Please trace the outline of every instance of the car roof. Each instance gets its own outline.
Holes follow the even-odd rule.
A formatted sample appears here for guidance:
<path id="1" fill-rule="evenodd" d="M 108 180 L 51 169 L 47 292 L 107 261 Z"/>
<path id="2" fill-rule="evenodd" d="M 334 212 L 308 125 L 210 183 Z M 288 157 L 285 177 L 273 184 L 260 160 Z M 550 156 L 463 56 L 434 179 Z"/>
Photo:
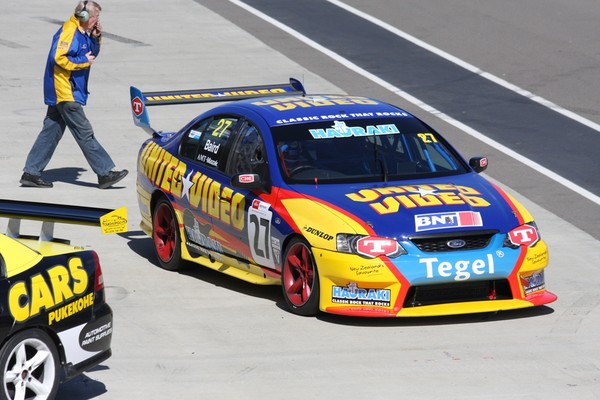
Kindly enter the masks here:
<path id="1" fill-rule="evenodd" d="M 242 100 L 234 102 L 235 106 L 254 111 L 263 117 L 270 126 L 276 126 L 308 122 L 331 121 L 338 119 L 351 119 L 385 117 L 414 117 L 404 110 L 373 98 L 347 95 L 299 95 L 295 96 L 277 96 Z"/>

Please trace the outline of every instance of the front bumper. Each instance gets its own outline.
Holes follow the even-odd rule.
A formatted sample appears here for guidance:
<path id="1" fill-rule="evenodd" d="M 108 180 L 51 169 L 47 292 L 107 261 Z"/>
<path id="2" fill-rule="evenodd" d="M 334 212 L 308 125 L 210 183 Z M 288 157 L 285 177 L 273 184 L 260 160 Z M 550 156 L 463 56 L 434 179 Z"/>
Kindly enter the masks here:
<path id="1" fill-rule="evenodd" d="M 372 259 L 320 249 L 313 249 L 320 280 L 320 309 L 328 313 L 355 316 L 389 317 L 439 316 L 502 311 L 537 306 L 553 302 L 558 297 L 545 289 L 544 270 L 548 263 L 548 251 L 545 243 L 541 241 L 531 248 L 522 247 L 517 249 L 493 247 L 479 251 L 452 253 L 420 254 L 410 253 L 392 260 L 384 257 Z"/>

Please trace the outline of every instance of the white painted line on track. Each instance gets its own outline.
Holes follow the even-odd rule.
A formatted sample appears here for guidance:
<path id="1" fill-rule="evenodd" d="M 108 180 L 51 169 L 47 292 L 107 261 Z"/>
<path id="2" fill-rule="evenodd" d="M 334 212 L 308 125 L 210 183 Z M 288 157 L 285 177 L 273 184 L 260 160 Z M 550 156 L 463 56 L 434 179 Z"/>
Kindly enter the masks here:
<path id="1" fill-rule="evenodd" d="M 349 69 L 394 93 L 400 97 L 463 131 L 469 135 L 483 142 L 522 163 L 600 206 L 600 197 L 537 163 L 525 157 L 474 129 L 442 112 L 362 68 L 345 58 L 323 46 L 286 25 L 239 0 L 228 0 L 232 3 L 242 8 L 268 23 L 280 29 L 318 51 L 326 55 Z M 327 0 L 327 1 L 392 32 L 466 69 L 545 106 L 593 129 L 600 132 L 600 125 L 586 119 L 536 95 L 509 83 L 436 48 L 377 19 L 336 0 Z"/>
<path id="2" fill-rule="evenodd" d="M 448 53 L 419 39 L 380 20 L 338 0 L 325 0 L 327 1 L 388 31 L 457 65 L 488 80 L 542 105 L 600 133 L 600 125 L 560 106 L 552 102 L 504 80 Z"/>

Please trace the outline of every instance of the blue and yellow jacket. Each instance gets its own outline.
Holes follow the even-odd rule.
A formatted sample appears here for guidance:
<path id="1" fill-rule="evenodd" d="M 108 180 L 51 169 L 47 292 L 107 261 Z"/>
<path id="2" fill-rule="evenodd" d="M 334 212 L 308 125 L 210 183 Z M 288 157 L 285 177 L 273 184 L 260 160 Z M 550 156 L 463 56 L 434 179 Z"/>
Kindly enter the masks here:
<path id="1" fill-rule="evenodd" d="M 53 37 L 52 44 L 48 57 L 44 78 L 44 100 L 46 105 L 54 105 L 67 101 L 74 101 L 86 105 L 88 94 L 87 85 L 90 69 L 90 64 L 85 54 L 91 51 L 96 57 L 100 52 L 101 38 L 92 38 L 83 31 L 77 18 L 73 15 L 57 32 Z"/>

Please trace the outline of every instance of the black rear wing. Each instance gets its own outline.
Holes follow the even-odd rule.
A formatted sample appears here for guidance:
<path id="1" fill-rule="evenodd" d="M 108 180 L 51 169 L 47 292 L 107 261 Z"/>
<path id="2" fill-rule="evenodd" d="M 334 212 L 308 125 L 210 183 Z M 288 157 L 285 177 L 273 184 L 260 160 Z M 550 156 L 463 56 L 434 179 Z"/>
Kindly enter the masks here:
<path id="1" fill-rule="evenodd" d="M 56 241 L 54 237 L 54 222 L 62 223 L 95 226 L 101 226 L 103 234 L 127 232 L 127 217 L 126 208 L 112 209 L 70 205 L 0 199 L 0 217 L 9 218 L 6 235 L 15 238 L 23 237 L 20 232 L 21 220 L 33 220 L 42 221 L 41 233 L 38 237 L 40 241 Z"/>

